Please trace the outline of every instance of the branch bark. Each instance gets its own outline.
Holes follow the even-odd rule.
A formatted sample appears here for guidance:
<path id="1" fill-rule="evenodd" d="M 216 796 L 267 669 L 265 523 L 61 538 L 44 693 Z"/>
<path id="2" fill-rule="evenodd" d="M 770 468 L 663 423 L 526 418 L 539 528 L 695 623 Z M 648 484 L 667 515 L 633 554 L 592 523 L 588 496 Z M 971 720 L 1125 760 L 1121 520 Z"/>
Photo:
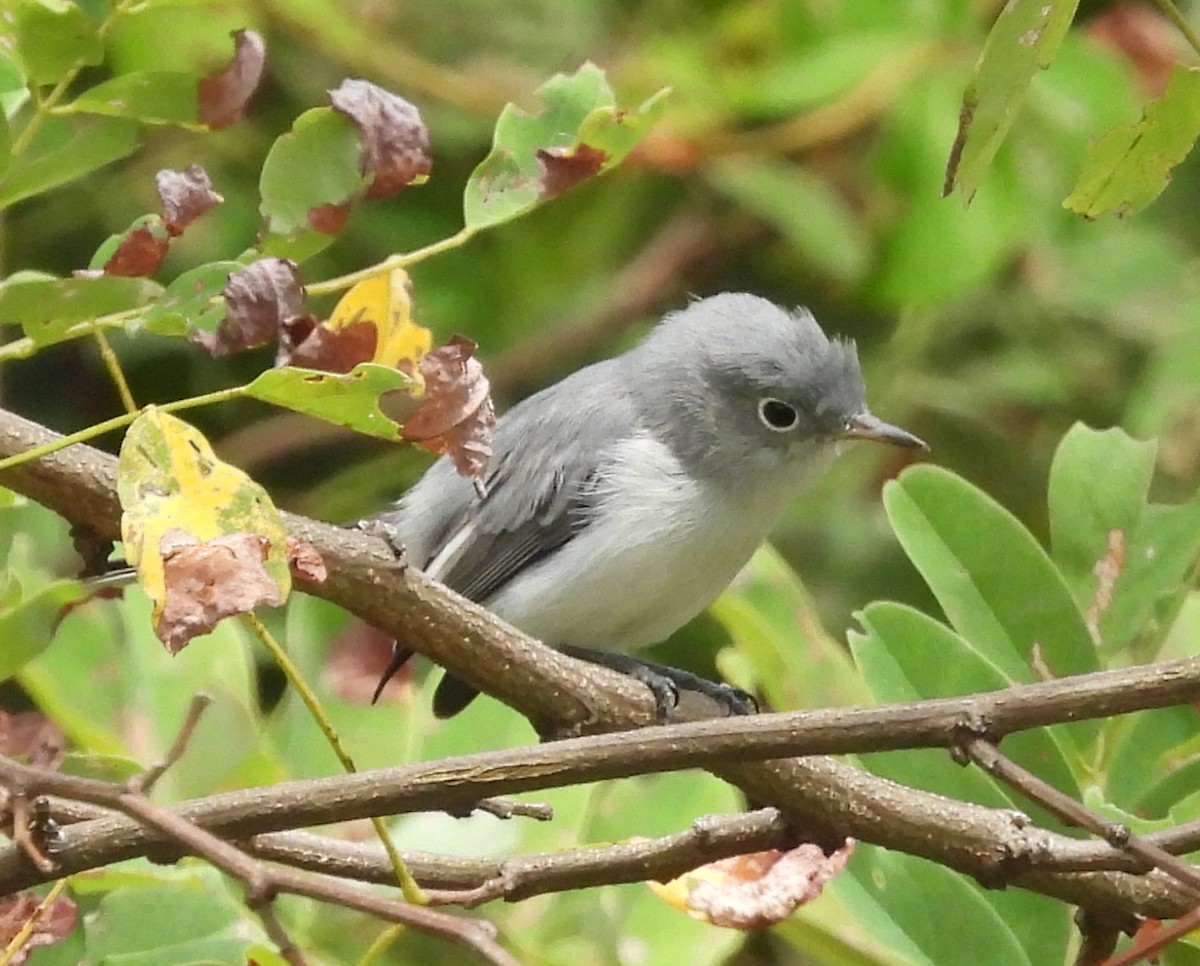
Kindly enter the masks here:
<path id="1" fill-rule="evenodd" d="M 602 738 L 598 733 L 642 727 L 654 721 L 653 703 L 643 688 L 623 676 L 563 656 L 499 622 L 486 611 L 395 561 L 380 539 L 299 517 L 288 517 L 293 534 L 315 545 L 329 566 L 329 581 L 306 589 L 398 634 L 404 643 L 523 712 L 543 734 L 569 729 L 597 736 L 572 742 L 347 776 L 233 793 L 175 806 L 190 820 L 221 835 L 244 836 L 267 830 L 396 811 L 467 806 L 487 796 L 649 771 L 702 765 L 744 789 L 751 797 L 779 808 L 789 826 L 812 840 L 835 844 L 847 835 L 928 858 L 985 881 L 1026 887 L 1102 913 L 1175 916 L 1190 906 L 1189 895 L 1158 872 L 1141 877 L 1119 872 L 1066 873 L 1040 870 L 1038 860 L 1068 854 L 1081 843 L 1034 828 L 1020 814 L 958 802 L 892 783 L 818 754 L 865 749 L 864 728 L 874 730 L 881 748 L 952 744 L 957 728 L 996 737 L 1011 729 L 1197 699 L 1200 664 L 1188 661 L 1097 675 L 943 702 L 922 708 L 841 709 L 704 722 Z M 118 532 L 114 458 L 87 447 L 76 446 L 4 473 L 0 482 L 109 537 Z M 70 835 L 104 836 L 104 854 L 72 853 L 79 867 L 142 852 L 154 836 L 127 819 L 106 819 L 71 828 Z M 15 454 L 54 437 L 48 430 L 0 411 L 0 456 Z M 0 883 L 31 874 L 11 850 L 0 853 Z M 762 762 L 749 758 L 801 753 L 812 757 Z M 38 790 L 54 793 L 54 780 L 47 778 Z M 636 762 L 621 756 L 633 748 Z"/>

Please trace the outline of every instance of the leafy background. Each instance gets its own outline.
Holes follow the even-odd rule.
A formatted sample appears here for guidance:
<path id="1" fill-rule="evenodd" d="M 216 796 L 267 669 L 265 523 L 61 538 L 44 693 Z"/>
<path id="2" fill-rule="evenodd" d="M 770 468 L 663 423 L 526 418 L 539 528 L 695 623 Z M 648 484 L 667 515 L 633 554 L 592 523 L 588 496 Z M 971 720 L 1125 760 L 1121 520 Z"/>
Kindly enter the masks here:
<path id="1" fill-rule="evenodd" d="M 652 319 L 694 295 L 742 289 L 812 308 L 826 327 L 859 340 L 874 411 L 926 438 L 938 469 L 919 469 L 879 496 L 905 456 L 860 446 L 796 504 L 769 551 L 710 614 L 660 648 L 658 657 L 762 685 L 777 708 L 890 699 L 991 687 L 1030 676 L 1021 592 L 1058 586 L 1042 612 L 1064 641 L 1085 642 L 1090 566 L 1112 513 L 1125 525 L 1181 532 L 1177 569 L 1145 577 L 1138 600 L 1108 614 L 1113 661 L 1185 649 L 1196 610 L 1181 588 L 1196 548 L 1190 503 L 1169 519 L 1145 498 L 1183 504 L 1200 482 L 1200 296 L 1196 284 L 1200 168 L 1186 158 L 1157 202 L 1136 215 L 1085 220 L 1064 208 L 1092 142 L 1115 125 L 1135 122 L 1176 61 L 1195 61 L 1179 35 L 1147 5 L 1086 3 L 1048 70 L 1039 74 L 971 205 L 940 195 L 963 95 L 1000 3 L 936 0 L 583 3 L 459 1 L 452 4 L 263 0 L 256 3 L 146 3 L 121 14 L 105 37 L 105 60 L 81 74 L 80 88 L 137 70 L 209 72 L 229 58 L 231 29 L 253 27 L 267 38 L 268 74 L 245 120 L 217 134 L 150 126 L 138 152 L 2 212 L 2 270 L 65 273 L 89 264 L 99 244 L 154 207 L 153 172 L 201 161 L 226 200 L 173 245 L 159 279 L 243 252 L 259 232 L 259 175 L 272 144 L 346 76 L 363 76 L 417 103 L 431 130 L 435 168 L 429 183 L 356 210 L 336 242 L 303 262 L 306 281 L 339 275 L 452 235 L 460 226 L 462 185 L 489 147 L 496 116 L 508 100 L 527 105 L 548 76 L 596 61 L 626 105 L 671 87 L 658 124 L 625 164 L 523 217 L 412 268 L 417 316 L 443 340 L 458 332 L 476 340 L 502 406 L 592 359 L 629 345 Z M 926 864 L 866 849 L 826 897 L 772 932 L 748 938 L 689 921 L 638 885 L 545 898 L 487 912 L 515 951 L 535 963 L 955 962 L 969 928 L 971 949 L 997 963 L 1067 961 L 1069 911 L 1024 892 L 991 893 Z M 163 789 L 174 797 L 337 769 L 300 704 L 287 695 L 236 627 L 168 660 L 151 636 L 144 608 L 87 607 L 64 623 L 53 646 L 19 672 L 20 689 L 89 752 L 148 761 L 169 742 L 188 695 L 202 687 L 222 696 Z M 261 480 L 284 507 L 348 521 L 397 496 L 426 459 L 244 401 L 194 414 L 219 454 Z M 714 780 L 690 774 L 547 793 L 559 816 L 551 826 L 415 817 L 396 823 L 399 843 L 437 849 L 531 850 L 676 830 L 699 813 L 737 808 L 737 795 Z M 308 599 L 294 601 L 279 628 L 363 767 L 529 740 L 525 724 L 489 701 L 449 724 L 432 723 L 424 691 L 377 709 L 341 700 L 327 655 L 346 618 Z M 1060 786 L 1152 819 L 1190 816 L 1188 731 L 1193 711 L 1148 714 L 1107 734 L 1072 728 L 1029 735 L 1023 752 Z M 3 368 L 4 405 L 65 432 L 117 414 L 121 403 L 90 340 L 74 340 Z M 265 353 L 214 363 L 177 339 L 112 336 L 138 402 L 174 399 L 247 380 L 270 361 Z M 137 944 L 127 889 L 193 897 L 209 872 L 142 868 L 142 881 L 93 885 L 96 933 L 37 953 L 40 964 Z M 64 526 L 31 506 L 12 505 L 0 519 L 7 560 L 29 594 L 69 566 Z M 982 801 L 1006 803 L 1006 793 L 931 754 L 871 759 L 876 771 Z M 293 904 L 288 921 L 332 961 L 356 962 L 377 926 Z M 631 271 L 654 245 L 679 262 L 632 312 L 604 314 L 643 279 Z M 205 956 L 245 955 L 246 935 L 205 905 Z M 390 962 L 454 962 L 457 951 L 406 936 Z M 1069 428 L 1078 421 L 1160 439 L 1157 449 Z M 944 581 L 950 552 L 986 597 L 982 604 Z M 146 962 L 190 961 L 177 942 L 163 940 Z M 1107 499 L 1113 512 L 1090 521 L 1075 509 Z M 1016 547 L 1006 572 L 988 573 L 988 559 Z M 852 625 L 859 676 L 840 645 Z M 1157 597 L 1170 593 L 1169 619 L 1154 625 Z M 83 11 L 100 20 L 107 3 L 88 0 Z M 1014 598 L 987 597 L 1012 577 Z M 1053 563 L 1020 529 L 1053 548 Z M 1134 780 L 1153 760 L 1155 779 Z M 1071 669 L 1096 665 L 1090 650 Z M 979 629 L 999 622 L 1002 640 Z"/>

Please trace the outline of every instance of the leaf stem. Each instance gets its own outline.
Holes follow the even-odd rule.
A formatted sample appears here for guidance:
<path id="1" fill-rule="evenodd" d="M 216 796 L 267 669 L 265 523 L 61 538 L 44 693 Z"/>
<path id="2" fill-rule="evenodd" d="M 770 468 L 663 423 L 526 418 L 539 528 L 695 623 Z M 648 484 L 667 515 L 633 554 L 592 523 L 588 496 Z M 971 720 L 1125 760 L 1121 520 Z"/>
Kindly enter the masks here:
<path id="1" fill-rule="evenodd" d="M 242 615 L 254 634 L 261 641 L 307 708 L 347 773 L 357 773 L 357 768 L 316 695 L 286 651 L 254 613 Z M 395 872 L 402 893 L 409 904 L 426 905 L 425 896 L 397 849 L 382 818 L 375 816 L 371 821 Z"/>
<path id="2" fill-rule="evenodd" d="M 67 877 L 56 881 L 37 907 L 0 953 L 0 966 L 7 966 L 14 961 L 18 954 L 25 951 L 25 945 L 33 934 L 40 922 L 63 891 L 68 883 Z"/>
<path id="3" fill-rule="evenodd" d="M 344 275 L 307 285 L 306 289 L 309 295 L 320 295 L 341 291 L 374 277 L 386 274 L 394 269 L 404 268 L 446 251 L 462 246 L 478 232 L 478 227 L 465 226 L 453 235 L 411 252 L 395 254 L 372 266 Z"/>
<path id="4" fill-rule="evenodd" d="M 98 346 L 102 360 L 118 392 L 123 406 L 128 414 L 137 411 L 137 406 L 119 360 L 102 328 L 93 327 L 92 334 Z"/>
<path id="5" fill-rule="evenodd" d="M 34 94 L 35 106 L 34 112 L 29 121 L 13 141 L 10 150 L 11 157 L 18 157 L 28 148 L 41 125 L 54 110 L 84 66 L 82 62 L 77 62 L 69 68 L 45 97 L 38 97 L 36 86 L 30 91 Z M 139 0 L 120 0 L 111 10 L 109 14 L 97 28 L 97 35 L 103 38 L 118 18 L 129 10 Z"/>
<path id="6" fill-rule="evenodd" d="M 15 359 L 28 358 L 47 345 L 59 343 L 86 336 L 98 328 L 111 328 L 118 327 L 144 313 L 145 307 L 138 307 L 97 317 L 73 324 L 51 342 L 40 343 L 28 336 L 17 339 L 0 347 L 0 362 Z"/>
<path id="7" fill-rule="evenodd" d="M 87 441 L 105 433 L 128 426 L 151 407 L 163 412 L 173 412 L 226 401 L 245 395 L 246 386 L 237 386 L 202 395 L 153 406 L 145 406 L 90 426 L 71 434 L 59 437 L 44 444 L 0 460 L 0 472 L 21 464 L 38 459 L 75 444 Z"/>

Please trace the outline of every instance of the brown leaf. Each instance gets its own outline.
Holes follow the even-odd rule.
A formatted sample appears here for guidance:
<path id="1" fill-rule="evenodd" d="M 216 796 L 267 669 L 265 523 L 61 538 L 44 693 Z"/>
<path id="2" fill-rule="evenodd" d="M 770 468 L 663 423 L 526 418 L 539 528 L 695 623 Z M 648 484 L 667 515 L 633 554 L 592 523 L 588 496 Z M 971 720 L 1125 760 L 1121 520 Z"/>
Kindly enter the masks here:
<path id="1" fill-rule="evenodd" d="M 293 576 L 302 581 L 312 584 L 323 583 L 327 577 L 327 570 L 323 559 L 315 547 L 307 542 L 289 535 L 285 546 L 286 556 L 289 568 Z"/>
<path id="2" fill-rule="evenodd" d="M 329 95 L 334 108 L 348 118 L 356 127 L 361 145 L 360 166 L 364 174 L 371 176 L 373 180 L 367 191 L 367 198 L 378 199 L 391 197 L 418 178 L 428 175 L 431 169 L 428 132 L 417 108 L 408 101 L 362 79 L 346 79 Z"/>
<path id="3" fill-rule="evenodd" d="M 169 247 L 169 238 L 154 232 L 151 227 L 141 226 L 128 231 L 122 239 L 113 255 L 107 260 L 103 268 L 104 274 L 112 276 L 135 277 L 143 277 L 151 275 L 158 269 L 166 255 Z"/>
<path id="4" fill-rule="evenodd" d="M 339 233 L 345 226 L 353 207 L 352 203 L 346 202 L 341 204 L 327 203 L 311 208 L 308 213 L 308 225 L 316 231 L 331 235 Z"/>
<path id="5" fill-rule="evenodd" d="M 818 897 L 825 883 L 841 872 L 853 853 L 855 841 L 848 838 L 840 849 L 827 856 L 818 845 L 806 843 L 786 852 L 773 850 L 734 857 L 708 864 L 660 888 L 665 890 L 680 882 L 686 889 L 685 908 L 693 916 L 719 926 L 748 930 L 765 928 L 787 919 L 800 906 Z"/>
<path id="6" fill-rule="evenodd" d="M 33 948 L 52 945 L 66 938 L 75 927 L 78 918 L 75 902 L 60 894 L 41 915 L 32 931 L 24 943 L 7 961 L 12 966 L 23 966 Z M 39 908 L 42 899 L 34 893 L 12 894 L 0 898 L 0 948 L 7 947 Z"/>
<path id="7" fill-rule="evenodd" d="M 449 453 L 461 475 L 482 479 L 491 453 L 491 438 L 495 415 L 489 392 L 489 383 L 474 355 L 476 344 L 469 339 L 455 337 L 447 345 L 425 354 L 418 365 L 425 384 L 425 393 L 417 410 L 404 424 L 404 438 L 437 453 Z"/>
<path id="8" fill-rule="evenodd" d="M 607 152 L 582 143 L 573 149 L 557 148 L 540 148 L 535 151 L 542 174 L 540 196 L 543 200 L 555 197 L 585 180 L 597 174 L 608 157 Z"/>
<path id="9" fill-rule="evenodd" d="M 182 171 L 163 169 L 155 174 L 156 189 L 162 205 L 162 216 L 167 232 L 172 236 L 178 236 L 196 219 L 213 207 L 221 203 L 224 199 L 213 190 L 212 183 L 204 168 L 198 164 L 192 164 Z"/>
<path id="10" fill-rule="evenodd" d="M 214 333 L 203 330 L 196 330 L 188 336 L 215 357 L 268 343 L 278 336 L 283 326 L 300 316 L 305 296 L 297 264 L 289 260 L 269 257 L 260 260 L 230 275 L 223 292 L 227 313 Z"/>
<path id="11" fill-rule="evenodd" d="M 260 82 L 265 67 L 265 45 L 261 36 L 253 30 L 238 30 L 233 32 L 235 51 L 233 58 L 223 70 L 200 80 L 198 90 L 198 104 L 197 115 L 200 122 L 214 129 L 227 127 L 242 117 L 248 102 Z"/>
<path id="12" fill-rule="evenodd" d="M 286 324 L 281 333 L 280 350 L 277 356 L 277 365 L 292 365 L 332 372 L 348 372 L 361 362 L 371 361 L 374 357 L 379 332 L 373 323 L 364 321 L 333 329 L 322 323 L 313 323 L 307 316 L 297 323 Z"/>
<path id="13" fill-rule="evenodd" d="M 393 652 L 393 637 L 382 630 L 363 622 L 354 622 L 335 637 L 322 670 L 322 680 L 340 697 L 350 704 L 371 705 L 378 681 L 390 665 Z M 398 698 L 408 690 L 411 684 L 412 670 L 407 665 L 389 678 L 380 695 L 386 698 Z"/>
<path id="14" fill-rule="evenodd" d="M 165 531 L 158 548 L 163 558 L 166 593 L 162 616 L 154 630 L 172 654 L 182 650 L 192 638 L 210 632 L 223 617 L 252 611 L 259 603 L 277 607 L 282 601 L 280 589 L 262 567 L 269 545 L 266 539 L 256 534 L 242 533 L 227 534 L 202 542 L 181 529 L 175 528 Z"/>
<path id="15" fill-rule="evenodd" d="M 67 744 L 65 735 L 55 724 L 39 712 L 9 713 L 0 709 L 0 754 L 10 757 L 25 757 L 31 765 L 54 770 L 61 763 Z"/>

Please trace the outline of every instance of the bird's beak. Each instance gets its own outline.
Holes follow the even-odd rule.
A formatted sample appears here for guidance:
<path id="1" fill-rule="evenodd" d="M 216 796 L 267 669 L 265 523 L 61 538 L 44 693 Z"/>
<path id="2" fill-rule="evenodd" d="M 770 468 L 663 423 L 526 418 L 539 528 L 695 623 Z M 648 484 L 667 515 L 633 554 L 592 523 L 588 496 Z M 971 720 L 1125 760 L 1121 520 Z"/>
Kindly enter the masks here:
<path id="1" fill-rule="evenodd" d="M 880 420 L 869 412 L 865 411 L 849 418 L 841 437 L 848 439 L 862 439 L 878 441 L 908 448 L 916 448 L 928 450 L 927 444 L 919 438 L 903 429 Z"/>

